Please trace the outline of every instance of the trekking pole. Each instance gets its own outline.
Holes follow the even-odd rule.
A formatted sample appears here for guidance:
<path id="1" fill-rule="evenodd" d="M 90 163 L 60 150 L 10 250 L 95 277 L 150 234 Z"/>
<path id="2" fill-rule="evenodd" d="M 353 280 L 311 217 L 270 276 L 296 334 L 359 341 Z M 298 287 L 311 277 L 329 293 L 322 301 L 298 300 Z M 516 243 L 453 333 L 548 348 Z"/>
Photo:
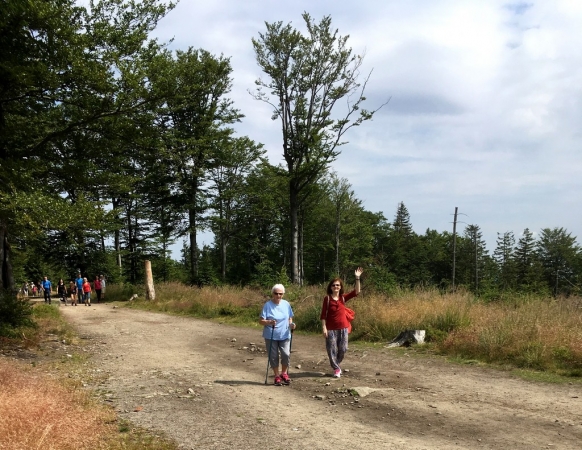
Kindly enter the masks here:
<path id="1" fill-rule="evenodd" d="M 267 366 L 265 378 L 265 382 L 264 384 L 266 385 L 268 380 L 268 376 L 270 361 L 270 357 L 273 341 L 275 325 L 272 325 L 272 329 L 270 342 L 268 354 Z"/>
<path id="2" fill-rule="evenodd" d="M 289 352 L 289 361 L 288 365 L 287 374 L 289 375 L 291 364 L 291 357 L 292 345 L 294 328 L 292 328 L 291 331 L 290 343 Z"/>

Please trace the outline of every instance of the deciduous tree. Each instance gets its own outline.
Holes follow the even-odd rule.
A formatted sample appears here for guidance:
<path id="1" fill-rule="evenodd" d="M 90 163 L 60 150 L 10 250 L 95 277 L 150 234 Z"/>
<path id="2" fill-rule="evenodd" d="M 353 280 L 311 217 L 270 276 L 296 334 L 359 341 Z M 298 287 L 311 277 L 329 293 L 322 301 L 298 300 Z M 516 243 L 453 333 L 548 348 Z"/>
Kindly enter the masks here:
<path id="1" fill-rule="evenodd" d="M 282 129 L 283 155 L 286 163 L 289 188 L 289 206 L 291 226 L 291 270 L 293 283 L 300 283 L 299 262 L 299 211 L 309 192 L 308 187 L 324 174 L 330 164 L 339 154 L 338 147 L 345 143 L 342 139 L 349 129 L 371 119 L 374 112 L 362 108 L 367 77 L 362 84 L 359 79 L 363 56 L 354 54 L 347 44 L 348 36 L 340 36 L 337 30 L 332 30 L 331 17 L 326 15 L 318 24 L 305 12 L 303 16 L 306 27 L 306 34 L 282 22 L 266 23 L 266 32 L 252 40 L 257 62 L 268 79 L 257 79 L 254 97 L 273 106 L 272 120 L 280 120 Z M 339 100 L 347 100 L 343 106 L 338 105 Z"/>

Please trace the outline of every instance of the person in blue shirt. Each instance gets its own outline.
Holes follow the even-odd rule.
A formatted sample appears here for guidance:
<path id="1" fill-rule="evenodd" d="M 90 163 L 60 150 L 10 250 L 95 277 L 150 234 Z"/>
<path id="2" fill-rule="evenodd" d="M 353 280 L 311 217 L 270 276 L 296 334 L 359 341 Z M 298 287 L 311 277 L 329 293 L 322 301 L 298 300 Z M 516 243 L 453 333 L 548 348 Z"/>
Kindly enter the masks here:
<path id="1" fill-rule="evenodd" d="M 268 353 L 270 367 L 272 368 L 274 375 L 274 384 L 277 386 L 284 384 L 288 385 L 291 381 L 288 374 L 288 369 L 290 358 L 290 346 L 291 330 L 295 330 L 295 325 L 293 322 L 294 315 L 291 306 L 288 301 L 282 299 L 286 288 L 281 284 L 275 284 L 272 289 L 272 298 L 265 304 L 261 313 L 259 323 L 264 326 L 263 335 Z M 279 371 L 279 353 L 281 358 L 281 371 Z"/>
<path id="2" fill-rule="evenodd" d="M 47 276 L 44 276 L 42 283 L 41 282 L 44 293 L 44 302 L 50 304 L 51 304 L 51 293 L 52 285 L 50 281 Z"/>
<path id="3" fill-rule="evenodd" d="M 81 277 L 81 273 L 78 273 L 78 277 L 76 278 L 75 282 L 77 289 L 78 304 L 79 303 L 84 303 L 83 289 L 83 285 L 84 281 L 82 275 Z"/>

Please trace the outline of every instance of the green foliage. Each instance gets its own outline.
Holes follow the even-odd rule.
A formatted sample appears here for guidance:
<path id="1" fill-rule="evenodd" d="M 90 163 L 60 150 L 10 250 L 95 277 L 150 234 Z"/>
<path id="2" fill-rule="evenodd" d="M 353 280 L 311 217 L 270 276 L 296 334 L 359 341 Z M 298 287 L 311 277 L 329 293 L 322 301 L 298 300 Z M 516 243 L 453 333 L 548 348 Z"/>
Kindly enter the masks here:
<path id="1" fill-rule="evenodd" d="M 384 265 L 377 264 L 369 266 L 366 272 L 366 288 L 369 288 L 375 292 L 382 293 L 386 295 L 389 295 L 397 289 L 398 285 L 398 281 L 396 275 L 388 270 Z"/>
<path id="2" fill-rule="evenodd" d="M 0 250 L 0 284 L 8 288 L 43 277 L 71 279 L 78 270 L 90 277 L 103 273 L 110 283 L 141 283 L 144 259 L 151 260 L 156 282 L 178 280 L 198 285 L 252 285 L 267 289 L 276 283 L 306 285 L 325 282 L 337 274 L 351 284 L 354 267 L 364 266 L 363 289 L 392 295 L 402 288 L 433 287 L 448 291 L 452 281 L 452 234 L 429 229 L 423 234 L 414 233 L 409 209 L 401 201 L 390 223 L 381 212 L 368 212 L 347 181 L 329 170 L 349 129 L 371 119 L 373 112 L 362 109 L 365 83 L 358 81 L 363 59 L 348 47 L 348 37 L 333 29 L 329 15 L 318 21 L 304 13 L 305 32 L 282 22 L 271 23 L 252 41 L 258 65 L 266 77 L 257 81 L 256 98 L 273 106 L 273 120 L 281 120 L 284 165 L 274 166 L 266 162 L 262 145 L 247 137 L 235 137 L 233 125 L 244 117 L 229 98 L 233 74 L 229 57 L 194 48 L 172 51 L 149 36 L 159 21 L 174 5 L 156 0 L 135 1 L 103 0 L 89 8 L 72 0 L 8 1 L 0 18 Z M 563 228 L 542 228 L 537 240 L 528 228 L 516 242 L 512 231 L 499 234 L 493 257 L 489 256 L 478 225 L 469 225 L 457 241 L 456 282 L 486 302 L 503 302 L 516 295 L 576 296 L 582 288 L 582 251 L 574 236 Z M 182 236 L 189 240 L 182 262 L 169 259 L 170 247 Z M 196 240 L 200 230 L 212 230 L 216 242 L 201 249 Z M 376 326 L 364 331 L 371 336 L 384 336 L 395 331 Z M 350 106 L 340 112 L 334 105 L 350 97 Z M 432 327 L 436 334 L 446 329 L 446 320 Z M 118 296 L 125 301 L 134 293 L 122 291 Z"/>
<path id="3" fill-rule="evenodd" d="M 6 290 L 0 289 L 0 336 L 12 337 L 19 327 L 34 327 L 35 325 L 32 319 L 32 307 L 29 301 L 20 299 Z"/>
<path id="4" fill-rule="evenodd" d="M 309 306 L 308 308 L 302 309 L 301 314 L 294 313 L 296 314 L 294 320 L 297 325 L 298 329 L 303 331 L 317 333 L 321 332 L 321 322 L 320 318 L 321 310 L 321 304 L 316 303 Z"/>
<path id="5" fill-rule="evenodd" d="M 114 284 L 107 284 L 106 289 L 106 302 L 121 301 L 127 301 L 131 299 L 136 294 L 143 298 L 145 294 L 145 288 L 141 287 L 128 283 L 118 283 Z"/>
<path id="6" fill-rule="evenodd" d="M 287 168 L 286 180 L 289 186 L 289 213 L 291 225 L 291 248 L 290 252 L 291 278 L 294 283 L 299 283 L 299 255 L 302 245 L 299 239 L 300 208 L 309 197 L 313 186 L 325 173 L 329 164 L 339 156 L 338 146 L 344 143 L 341 139 L 349 129 L 371 119 L 374 112 L 360 108 L 364 100 L 364 86 L 358 82 L 363 57 L 353 54 L 347 43 L 348 37 L 339 36 L 331 27 L 331 16 L 326 16 L 318 24 L 305 12 L 303 16 L 307 30 L 305 34 L 282 22 L 266 23 L 266 33 L 260 33 L 258 38 L 252 40 L 257 62 L 268 78 L 256 80 L 257 89 L 254 95 L 256 99 L 273 106 L 272 120 L 281 120 L 283 135 L 283 154 Z M 332 114 L 336 103 L 345 98 L 350 98 L 345 112 L 337 118 Z"/>

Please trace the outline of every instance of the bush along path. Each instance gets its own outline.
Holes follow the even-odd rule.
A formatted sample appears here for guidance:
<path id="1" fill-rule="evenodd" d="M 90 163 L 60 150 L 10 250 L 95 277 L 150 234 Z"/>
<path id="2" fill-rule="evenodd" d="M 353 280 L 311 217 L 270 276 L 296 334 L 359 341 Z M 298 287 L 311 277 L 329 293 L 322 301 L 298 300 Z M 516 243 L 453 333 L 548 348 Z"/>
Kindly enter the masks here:
<path id="1" fill-rule="evenodd" d="M 111 304 L 100 304 L 85 308 L 60 308 L 65 317 L 89 343 L 87 348 L 92 355 L 96 375 L 88 388 L 94 389 L 126 419 L 142 427 L 164 433 L 185 449 L 274 448 L 305 449 L 397 449 L 498 448 L 529 449 L 533 448 L 578 449 L 582 439 L 582 390 L 580 384 L 552 384 L 527 382 L 497 370 L 449 363 L 439 358 L 421 357 L 390 349 L 351 346 L 344 361 L 342 378 L 332 378 L 322 337 L 294 334 L 289 386 L 272 386 L 272 375 L 264 385 L 266 354 L 260 328 L 241 328 L 201 320 L 115 307 Z"/>

